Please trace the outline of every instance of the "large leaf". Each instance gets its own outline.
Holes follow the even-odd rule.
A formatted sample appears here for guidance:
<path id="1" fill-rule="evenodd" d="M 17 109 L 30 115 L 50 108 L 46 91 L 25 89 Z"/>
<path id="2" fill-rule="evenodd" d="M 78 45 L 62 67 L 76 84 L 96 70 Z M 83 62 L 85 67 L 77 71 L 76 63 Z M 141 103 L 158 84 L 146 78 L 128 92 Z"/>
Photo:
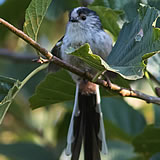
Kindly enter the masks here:
<path id="1" fill-rule="evenodd" d="M 2 154 L 12 159 L 19 160 L 51 160 L 55 159 L 55 158 L 52 152 L 51 152 L 45 148 L 41 146 L 31 143 L 27 143 L 19 142 L 21 143 L 9 144 L 0 144 L 0 154 Z"/>
<path id="2" fill-rule="evenodd" d="M 24 32 L 28 34 L 31 38 L 37 41 L 37 35 L 41 24 L 48 8 L 51 2 L 51 0 L 32 0 L 29 6 L 26 11 L 24 27 Z"/>
<path id="3" fill-rule="evenodd" d="M 109 8 L 104 7 L 100 6 L 90 6 L 89 8 L 95 11 L 96 11 L 96 12 L 99 16 L 101 20 L 103 28 L 104 28 L 111 32 L 114 37 L 114 40 L 116 40 L 119 34 L 120 30 L 118 23 L 117 23 L 119 16 L 120 15 L 124 12 L 120 11 L 115 11 Z"/>
<path id="4" fill-rule="evenodd" d="M 102 101 L 102 110 L 104 117 L 104 119 L 111 121 L 115 126 L 120 129 L 127 135 L 128 135 L 128 138 L 134 136 L 143 131 L 144 128 L 146 124 L 146 122 L 143 115 L 134 109 L 126 103 L 123 99 L 117 98 L 103 98 Z M 120 137 L 123 138 L 125 141 L 125 137 Z M 109 133 L 107 134 L 111 134 L 113 133 Z M 137 122 L 138 120 L 138 124 Z M 106 127 L 107 129 L 107 126 Z M 118 133 L 117 134 L 118 136 Z M 127 136 L 126 137 L 127 139 Z"/>
<path id="5" fill-rule="evenodd" d="M 110 54 L 107 59 L 107 63 L 98 56 L 93 54 L 92 53 L 88 45 L 86 44 L 78 49 L 76 50 L 71 49 L 65 52 L 68 54 L 71 54 L 77 56 L 88 64 L 94 68 L 95 68 L 100 71 L 108 70 L 114 72 L 118 73 L 120 75 L 125 79 L 134 80 L 142 78 L 144 74 L 143 70 L 144 70 L 145 66 L 143 61 L 154 54 L 159 51 L 160 47 L 159 42 L 160 44 L 160 30 L 157 28 L 153 28 L 152 24 L 153 24 L 158 16 L 158 10 L 155 9 L 148 6 L 141 6 L 139 10 L 139 14 L 135 19 L 135 20 L 129 23 L 126 23 L 123 27 L 121 31 L 118 39 Z"/>
<path id="6" fill-rule="evenodd" d="M 136 152 L 143 153 L 148 155 L 148 157 L 150 157 L 154 154 L 158 152 L 160 152 L 160 128 L 157 128 L 153 126 L 149 126 L 144 129 L 143 133 L 140 134 L 135 137 L 133 141 L 133 144 Z"/>
<path id="7" fill-rule="evenodd" d="M 45 80 L 40 83 L 36 90 L 36 92 L 30 99 L 31 107 L 33 108 L 37 108 L 46 105 L 62 102 L 72 100 L 74 99 L 75 85 L 75 84 L 69 74 L 63 70 L 56 73 L 52 73 L 47 76 Z"/>
<path id="8" fill-rule="evenodd" d="M 156 28 L 153 28 L 152 24 L 156 19 L 158 16 L 158 10 L 155 9 L 148 6 L 141 6 L 139 10 L 139 14 L 135 19 L 135 20 L 129 23 L 126 23 L 123 27 L 121 31 L 118 39 L 110 55 L 109 56 L 107 61 L 110 66 L 111 67 L 116 70 L 122 75 L 124 76 L 125 74 L 125 78 L 134 80 L 137 79 L 142 78 L 144 74 L 143 71 L 145 66 L 142 61 L 142 57 L 145 59 L 157 52 L 160 48 L 159 44 L 160 42 L 160 30 Z"/>

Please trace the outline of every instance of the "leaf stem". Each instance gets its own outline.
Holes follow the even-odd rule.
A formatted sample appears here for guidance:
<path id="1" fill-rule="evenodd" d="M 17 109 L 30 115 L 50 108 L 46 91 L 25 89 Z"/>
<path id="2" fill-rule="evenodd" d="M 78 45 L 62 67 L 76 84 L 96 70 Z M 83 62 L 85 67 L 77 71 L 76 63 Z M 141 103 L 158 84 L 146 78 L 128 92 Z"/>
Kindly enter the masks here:
<path id="1" fill-rule="evenodd" d="M 44 63 L 46 64 L 43 64 L 31 72 L 21 83 L 20 89 L 26 84 L 28 80 L 29 80 L 36 74 L 42 70 L 46 69 L 47 68 L 49 64 L 48 63 Z"/>

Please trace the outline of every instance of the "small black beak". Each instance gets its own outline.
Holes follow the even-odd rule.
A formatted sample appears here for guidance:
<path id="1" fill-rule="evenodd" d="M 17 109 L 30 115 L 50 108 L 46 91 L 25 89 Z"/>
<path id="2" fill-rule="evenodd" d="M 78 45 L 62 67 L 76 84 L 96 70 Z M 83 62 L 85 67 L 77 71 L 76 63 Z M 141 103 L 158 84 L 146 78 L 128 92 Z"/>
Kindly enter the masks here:
<path id="1" fill-rule="evenodd" d="M 78 22 L 78 19 L 74 18 L 70 18 L 69 22 L 70 21 L 74 23 Z"/>

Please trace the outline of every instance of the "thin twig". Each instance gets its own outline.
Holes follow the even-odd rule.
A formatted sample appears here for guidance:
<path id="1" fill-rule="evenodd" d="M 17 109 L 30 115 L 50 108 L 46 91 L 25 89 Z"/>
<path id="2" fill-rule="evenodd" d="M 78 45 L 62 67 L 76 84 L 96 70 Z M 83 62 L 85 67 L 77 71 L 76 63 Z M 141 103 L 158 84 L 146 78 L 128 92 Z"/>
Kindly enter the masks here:
<path id="1" fill-rule="evenodd" d="M 0 23 L 7 27 L 10 30 L 18 36 L 24 40 L 28 43 L 34 48 L 37 50 L 49 60 L 51 60 L 56 64 L 61 67 L 67 69 L 67 70 L 80 76 L 91 81 L 93 80 L 94 76 L 87 72 L 82 71 L 79 69 L 69 64 L 58 58 L 54 56 L 44 48 L 43 48 L 36 42 L 28 36 L 23 32 L 15 27 L 4 20 L 0 18 Z M 119 94 L 124 97 L 132 97 L 141 99 L 147 102 L 148 103 L 152 103 L 159 104 L 160 106 L 160 98 L 158 97 L 151 96 L 135 90 L 123 88 L 115 84 L 111 83 L 110 83 L 109 87 L 107 81 L 101 79 L 97 79 L 96 83 L 104 87 L 104 88 L 109 89 Z"/>

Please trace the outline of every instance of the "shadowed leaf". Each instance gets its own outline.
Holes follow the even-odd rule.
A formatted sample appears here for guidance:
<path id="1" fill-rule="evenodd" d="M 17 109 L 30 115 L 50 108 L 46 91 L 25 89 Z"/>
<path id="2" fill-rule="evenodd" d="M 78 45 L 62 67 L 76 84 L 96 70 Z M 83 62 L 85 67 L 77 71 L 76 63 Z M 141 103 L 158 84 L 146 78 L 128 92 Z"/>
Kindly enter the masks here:
<path id="1" fill-rule="evenodd" d="M 151 125 L 149 126 L 147 126 L 142 133 L 136 136 L 133 140 L 133 144 L 136 152 L 143 153 L 148 155 L 148 157 L 150 157 L 154 154 L 158 152 L 160 152 L 160 139 L 159 137 L 160 133 L 160 129 L 159 127 L 155 127 Z"/>
<path id="2" fill-rule="evenodd" d="M 48 160 L 53 160 L 53 153 L 48 150 L 45 148 L 36 144 L 31 143 L 27 143 L 21 142 L 22 143 L 8 144 L 0 144 L 0 154 L 2 154 L 12 159 L 21 160 L 45 160 L 43 159 Z"/>
<path id="3" fill-rule="evenodd" d="M 102 101 L 102 110 L 104 117 L 104 119 L 111 121 L 115 126 L 123 131 L 128 137 L 127 136 L 122 139 L 126 139 L 130 137 L 130 138 L 138 134 L 142 131 L 143 131 L 144 127 L 145 127 L 146 123 L 144 116 L 136 110 L 134 109 L 123 100 L 124 99 L 118 98 L 103 98 Z M 109 133 L 112 134 L 112 132 Z M 136 118 L 136 122 L 135 120 Z M 138 120 L 138 124 L 137 122 Z"/>
<path id="4" fill-rule="evenodd" d="M 31 107 L 35 109 L 36 108 L 46 105 L 62 102 L 72 100 L 74 99 L 75 85 L 75 84 L 69 74 L 63 70 L 56 73 L 52 73 L 47 76 L 45 80 L 40 83 L 36 90 L 36 92 L 30 99 Z"/>
<path id="5" fill-rule="evenodd" d="M 121 11 L 115 11 L 109 8 L 104 7 L 100 6 L 90 6 L 92 7 L 88 7 L 91 9 L 95 11 L 96 11 L 96 12 L 99 16 L 101 20 L 103 28 L 109 30 L 107 31 L 111 32 L 114 37 L 114 40 L 116 40 L 119 34 L 120 29 L 118 24 L 117 23 L 118 19 L 121 14 L 123 14 L 123 12 Z"/>

